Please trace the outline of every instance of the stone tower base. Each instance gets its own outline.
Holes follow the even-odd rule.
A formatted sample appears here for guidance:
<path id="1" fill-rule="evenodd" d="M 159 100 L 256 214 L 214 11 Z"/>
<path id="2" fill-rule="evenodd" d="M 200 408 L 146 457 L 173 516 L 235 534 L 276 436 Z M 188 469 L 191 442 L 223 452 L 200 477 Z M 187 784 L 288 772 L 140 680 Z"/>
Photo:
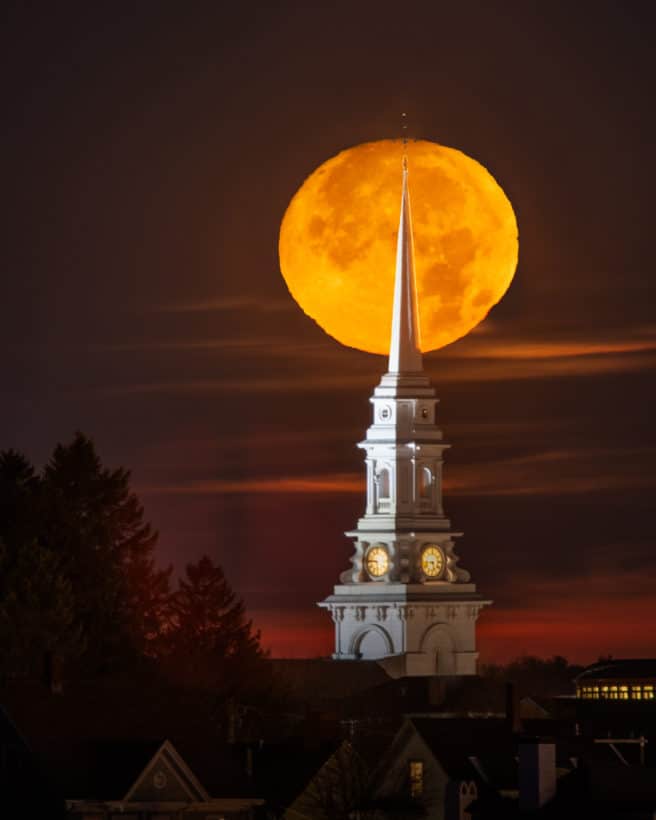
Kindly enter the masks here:
<path id="1" fill-rule="evenodd" d="M 475 675 L 477 658 L 475 629 L 478 616 L 483 607 L 492 603 L 477 593 L 475 584 L 439 582 L 417 584 L 371 583 L 336 585 L 333 594 L 317 605 L 330 611 L 335 625 L 335 660 L 376 660 L 391 677 Z"/>

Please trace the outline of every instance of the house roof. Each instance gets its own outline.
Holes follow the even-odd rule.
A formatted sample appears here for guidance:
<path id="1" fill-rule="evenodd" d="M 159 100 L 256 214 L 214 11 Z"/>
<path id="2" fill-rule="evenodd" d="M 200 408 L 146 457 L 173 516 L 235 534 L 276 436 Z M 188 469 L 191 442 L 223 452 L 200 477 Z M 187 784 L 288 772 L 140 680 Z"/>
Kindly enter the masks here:
<path id="1" fill-rule="evenodd" d="M 266 798 L 267 805 L 277 811 L 290 805 L 306 787 L 319 770 L 341 745 L 342 741 L 332 740 L 308 747 L 297 741 L 290 741 L 274 745 L 266 745 L 261 749 L 256 749 L 253 755 L 254 787 L 257 794 Z"/>
<path id="2" fill-rule="evenodd" d="M 69 799 L 95 799 L 120 800 L 163 742 L 168 739 L 210 795 L 247 797 L 250 787 L 243 766 L 243 749 L 225 745 L 215 712 L 216 705 L 211 697 L 164 686 L 148 686 L 132 681 L 93 681 L 67 685 L 62 695 L 52 695 L 42 684 L 22 682 L 20 686 L 8 686 L 0 689 L 0 700 L 25 739 L 35 757 L 62 797 Z"/>
<path id="3" fill-rule="evenodd" d="M 599 662 L 588 667 L 575 678 L 576 682 L 580 684 L 588 680 L 600 680 L 605 679 L 609 680 L 626 679 L 651 679 L 656 680 L 656 659 L 620 659 Z"/>
<path id="4" fill-rule="evenodd" d="M 505 721 L 499 718 L 420 718 L 410 717 L 409 721 L 447 773 L 453 779 L 477 779 L 497 789 L 515 787 L 517 781 L 516 742 Z"/>

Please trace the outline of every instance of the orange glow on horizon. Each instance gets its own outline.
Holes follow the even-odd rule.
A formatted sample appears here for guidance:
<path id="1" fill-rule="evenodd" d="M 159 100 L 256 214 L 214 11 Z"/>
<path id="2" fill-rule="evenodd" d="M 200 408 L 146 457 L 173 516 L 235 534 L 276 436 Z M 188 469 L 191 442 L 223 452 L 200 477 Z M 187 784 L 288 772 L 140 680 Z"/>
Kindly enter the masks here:
<path id="1" fill-rule="evenodd" d="M 606 610 L 592 597 L 588 600 L 566 606 L 561 599 L 551 607 L 516 609 L 491 607 L 484 612 L 477 625 L 477 640 L 481 663 L 506 663 L 526 654 L 544 658 L 560 655 L 566 657 L 571 663 L 590 664 L 600 656 L 609 654 L 615 657 L 653 657 L 656 647 L 652 637 L 656 632 L 656 616 L 652 615 L 650 600 L 641 595 L 632 605 L 623 604 L 623 618 L 617 619 L 614 609 Z M 334 632 L 332 623 L 320 612 L 309 609 L 302 612 L 261 611 L 252 613 L 257 627 L 261 628 L 263 645 L 270 649 L 273 657 L 293 657 L 300 658 L 327 657 L 333 652 Z"/>
<path id="2" fill-rule="evenodd" d="M 382 355 L 389 351 L 396 241 L 400 206 L 402 145 L 400 141 L 384 140 L 355 146 L 326 161 L 307 178 L 292 200 L 281 224 L 279 248 L 281 270 L 292 295 L 309 316 L 342 344 Z M 463 336 L 483 320 L 508 289 L 516 269 L 518 254 L 517 225 L 512 206 L 498 184 L 484 167 L 458 150 L 426 141 L 408 143 L 409 183 L 414 233 L 416 275 L 422 351 L 440 348 Z"/>

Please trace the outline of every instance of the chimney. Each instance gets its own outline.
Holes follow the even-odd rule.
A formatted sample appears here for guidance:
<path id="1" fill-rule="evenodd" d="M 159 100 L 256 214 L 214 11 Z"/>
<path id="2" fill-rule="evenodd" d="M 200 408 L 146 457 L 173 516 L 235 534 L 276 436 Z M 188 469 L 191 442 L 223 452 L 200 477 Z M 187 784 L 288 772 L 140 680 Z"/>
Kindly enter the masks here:
<path id="1" fill-rule="evenodd" d="M 541 808 L 555 796 L 556 790 L 556 748 L 554 742 L 535 738 L 528 738 L 521 741 L 519 745 L 519 803 L 520 811 L 533 811 Z"/>

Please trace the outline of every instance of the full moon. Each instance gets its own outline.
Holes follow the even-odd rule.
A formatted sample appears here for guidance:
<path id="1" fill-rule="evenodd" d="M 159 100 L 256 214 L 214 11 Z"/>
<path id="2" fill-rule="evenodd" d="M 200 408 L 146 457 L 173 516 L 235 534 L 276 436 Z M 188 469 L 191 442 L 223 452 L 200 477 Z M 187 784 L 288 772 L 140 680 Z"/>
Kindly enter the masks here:
<path id="1" fill-rule="evenodd" d="M 288 288 L 304 312 L 340 343 L 369 352 L 387 354 L 390 341 L 396 242 L 401 196 L 403 145 L 399 140 L 384 140 L 357 145 L 324 162 L 304 182 L 290 202 L 281 225 L 279 244 L 280 267 Z M 408 178 L 414 236 L 417 295 L 422 352 L 437 349 L 462 337 L 483 320 L 508 289 L 515 271 L 518 257 L 518 229 L 512 206 L 498 183 L 483 166 L 460 151 L 428 141 L 412 141 L 407 144 Z"/>

